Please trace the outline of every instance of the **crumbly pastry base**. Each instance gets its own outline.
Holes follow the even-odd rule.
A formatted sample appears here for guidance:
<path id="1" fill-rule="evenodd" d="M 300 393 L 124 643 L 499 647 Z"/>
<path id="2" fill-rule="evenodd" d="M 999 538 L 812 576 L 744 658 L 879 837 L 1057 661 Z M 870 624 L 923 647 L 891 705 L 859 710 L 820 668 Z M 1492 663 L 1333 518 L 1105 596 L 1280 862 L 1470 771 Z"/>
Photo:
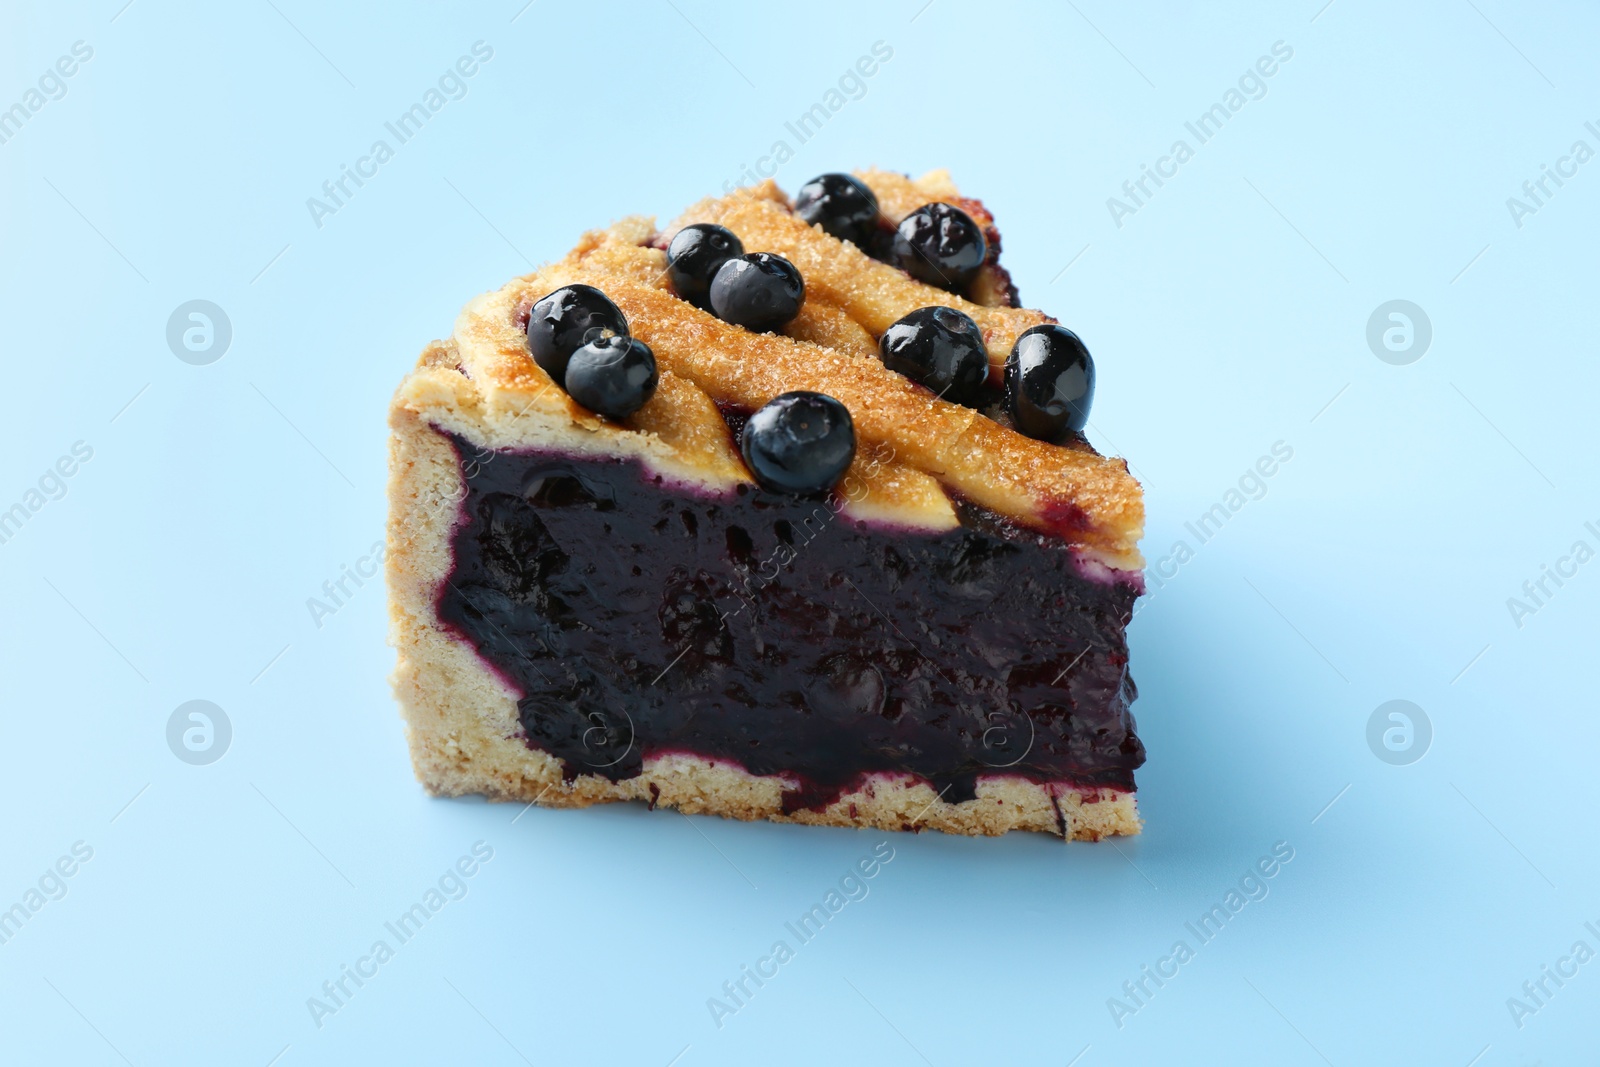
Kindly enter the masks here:
<path id="1" fill-rule="evenodd" d="M 727 445 L 723 421 L 709 395 L 693 379 L 664 366 L 656 397 L 622 428 L 575 408 L 532 363 L 509 320 L 522 294 L 561 285 L 561 265 L 518 280 L 467 305 L 452 340 L 430 344 L 397 393 L 391 411 L 388 553 L 391 641 L 399 653 L 394 682 L 417 778 L 434 795 L 480 794 L 492 799 L 571 807 L 626 800 L 739 819 L 985 835 L 1028 829 L 1077 840 L 1140 832 L 1134 793 L 1001 776 L 979 779 L 976 800 L 948 804 L 925 782 L 906 775 L 875 775 L 860 789 L 819 810 L 782 813 L 783 778 L 752 775 L 736 765 L 683 754 L 646 759 L 642 774 L 616 783 L 595 773 L 564 782 L 560 760 L 527 744 L 517 715 L 516 695 L 471 647 L 440 624 L 435 603 L 453 568 L 451 537 L 466 486 L 457 452 L 443 432 L 454 433 L 485 449 L 546 449 L 580 456 L 636 458 L 679 484 L 700 492 L 724 493 L 749 477 Z M 1056 450 L 1058 462 L 1072 468 L 1076 487 L 1117 532 L 1097 553 L 1107 563 L 1135 569 L 1142 502 L 1121 461 L 1106 462 L 1095 454 Z M 949 500 L 928 473 L 892 462 L 858 470 L 870 489 L 852 514 L 936 529 L 954 524 Z M 659 284 L 658 266 L 641 248 L 649 224 L 631 220 L 579 246 L 619 288 L 631 273 L 642 299 Z M 799 326 L 846 355 L 867 331 L 818 300 L 814 319 Z M 999 309 L 996 315 L 1036 314 Z M 1020 438 L 1011 447 L 1035 447 Z"/>

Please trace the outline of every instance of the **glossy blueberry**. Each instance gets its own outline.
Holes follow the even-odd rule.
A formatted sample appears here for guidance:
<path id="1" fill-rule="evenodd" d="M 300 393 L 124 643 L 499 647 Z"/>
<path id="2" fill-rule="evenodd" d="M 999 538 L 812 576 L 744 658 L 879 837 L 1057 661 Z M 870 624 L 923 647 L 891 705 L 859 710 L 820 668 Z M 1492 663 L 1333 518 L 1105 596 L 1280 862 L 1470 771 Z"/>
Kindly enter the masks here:
<path id="1" fill-rule="evenodd" d="M 740 445 L 745 462 L 758 482 L 769 490 L 803 495 L 822 492 L 832 488 L 847 470 L 856 452 L 856 442 L 852 418 L 843 404 L 831 396 L 810 391 L 794 391 L 778 396 L 756 411 L 748 420 L 741 434 Z"/>
<path id="2" fill-rule="evenodd" d="M 527 323 L 528 342 L 535 361 L 558 383 L 563 382 L 568 361 L 577 349 L 593 340 L 608 335 L 629 337 L 629 326 L 621 311 L 599 290 L 589 285 L 575 284 L 555 290 L 534 304 Z"/>
<path id="3" fill-rule="evenodd" d="M 898 226 L 891 247 L 891 261 L 918 280 L 952 291 L 965 290 L 985 260 L 987 247 L 983 232 L 967 213 L 949 204 L 936 202 L 921 207 L 906 216 Z"/>
<path id="4" fill-rule="evenodd" d="M 878 228 L 879 206 L 870 188 L 853 176 L 841 173 L 827 173 L 814 178 L 799 189 L 794 204 L 794 214 L 808 224 L 819 225 L 824 231 L 837 238 L 850 241 L 865 250 Z"/>
<path id="5" fill-rule="evenodd" d="M 914 310 L 890 326 L 879 340 L 880 356 L 885 365 L 954 402 L 971 404 L 977 401 L 988 375 L 988 355 L 981 331 L 970 317 L 955 308 L 931 306 Z"/>
<path id="6" fill-rule="evenodd" d="M 798 270 L 785 258 L 770 253 L 749 253 L 729 260 L 720 267 L 711 284 L 710 303 L 713 313 L 723 320 L 757 332 L 774 330 L 789 322 L 797 315 L 804 300 L 804 283 Z"/>
<path id="7" fill-rule="evenodd" d="M 1056 442 L 1085 426 L 1093 397 L 1095 377 L 1093 358 L 1075 332 L 1059 325 L 1049 324 L 1030 328 L 1020 335 L 1006 361 L 1004 372 L 1006 403 L 1018 431 L 1032 437 Z"/>
<path id="8" fill-rule="evenodd" d="M 720 267 L 729 259 L 744 254 L 742 242 L 733 232 L 721 226 L 708 223 L 697 223 L 682 228 L 670 242 L 667 253 L 669 277 L 675 292 L 681 298 L 702 307 L 706 305 L 712 281 Z"/>
<path id="9" fill-rule="evenodd" d="M 598 414 L 615 419 L 622 419 L 639 409 L 655 392 L 659 379 L 656 361 L 650 348 L 642 342 L 625 336 L 608 336 L 591 341 L 573 353 L 566 368 L 564 383 L 567 393 L 579 404 Z"/>

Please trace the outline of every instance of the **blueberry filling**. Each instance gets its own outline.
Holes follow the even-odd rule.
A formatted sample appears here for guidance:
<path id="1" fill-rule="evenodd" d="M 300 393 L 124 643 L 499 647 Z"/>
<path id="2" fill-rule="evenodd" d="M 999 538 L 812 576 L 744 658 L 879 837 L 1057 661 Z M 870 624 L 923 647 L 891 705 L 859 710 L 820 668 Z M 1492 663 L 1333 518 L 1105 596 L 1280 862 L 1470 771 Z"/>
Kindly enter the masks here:
<path id="1" fill-rule="evenodd" d="M 977 779 L 992 774 L 1129 790 L 1145 752 L 1134 732 L 1124 627 L 1142 583 L 1135 573 L 1104 581 L 1083 575 L 1065 543 L 1019 529 L 976 505 L 959 503 L 961 527 L 938 534 L 859 524 L 837 512 L 853 489 L 848 475 L 830 499 L 805 499 L 752 487 L 728 498 L 709 498 L 671 487 L 630 461 L 581 460 L 555 454 L 502 452 L 464 467 L 467 489 L 453 541 L 454 565 L 438 602 L 439 617 L 519 692 L 518 710 L 527 745 L 560 758 L 568 780 L 588 772 L 615 781 L 637 776 L 648 757 L 680 752 L 738 764 L 756 775 L 783 775 L 799 783 L 783 795 L 785 812 L 824 807 L 875 772 L 915 774 L 953 803 L 974 798 Z M 460 456 L 475 454 L 469 443 L 452 437 Z"/>

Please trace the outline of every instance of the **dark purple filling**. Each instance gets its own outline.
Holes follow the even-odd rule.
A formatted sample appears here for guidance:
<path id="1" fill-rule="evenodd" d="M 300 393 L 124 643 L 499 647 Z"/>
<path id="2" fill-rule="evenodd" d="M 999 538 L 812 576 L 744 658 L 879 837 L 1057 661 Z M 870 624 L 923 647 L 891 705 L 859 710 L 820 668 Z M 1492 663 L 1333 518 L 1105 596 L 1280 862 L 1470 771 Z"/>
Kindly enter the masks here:
<path id="1" fill-rule="evenodd" d="M 1129 790 L 1145 752 L 1134 731 L 1125 625 L 1142 584 L 1135 573 L 1107 581 L 1084 576 L 1065 544 L 1013 526 L 974 504 L 958 503 L 961 528 L 936 534 L 854 522 L 827 500 L 802 500 L 747 487 L 725 498 L 705 497 L 662 480 L 632 461 L 598 461 L 545 453 L 482 452 L 453 437 L 469 485 L 453 540 L 455 568 L 441 591 L 438 615 L 522 694 L 518 707 L 527 744 L 561 758 L 568 779 L 590 772 L 615 781 L 639 775 L 645 758 L 677 752 L 736 763 L 756 775 L 783 775 L 800 785 L 784 794 L 784 811 L 820 808 L 859 786 L 871 772 L 909 773 L 927 781 L 951 803 L 973 799 L 978 778 L 999 775 Z"/>

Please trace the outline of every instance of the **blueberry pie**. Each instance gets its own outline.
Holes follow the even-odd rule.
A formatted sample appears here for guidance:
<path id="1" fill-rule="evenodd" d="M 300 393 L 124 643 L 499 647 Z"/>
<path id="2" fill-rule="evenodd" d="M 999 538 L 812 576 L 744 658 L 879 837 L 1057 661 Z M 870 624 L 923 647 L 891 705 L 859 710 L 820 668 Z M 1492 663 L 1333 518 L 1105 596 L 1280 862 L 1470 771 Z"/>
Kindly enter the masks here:
<path id="1" fill-rule="evenodd" d="M 449 339 L 429 344 L 392 401 L 387 565 L 398 692 L 417 776 L 431 792 L 573 807 L 622 800 L 745 819 L 978 834 L 1034 829 L 1072 839 L 1139 832 L 1132 774 L 1145 758 L 1133 726 L 1126 626 L 1142 586 L 1142 492 L 1122 460 L 1102 457 L 1083 436 L 1094 394 L 1094 361 L 1076 333 L 1019 303 L 990 214 L 939 171 L 919 179 L 872 170 L 814 178 L 792 202 L 772 183 L 697 203 L 664 230 L 639 217 L 585 235 L 568 256 L 467 304 Z"/>

